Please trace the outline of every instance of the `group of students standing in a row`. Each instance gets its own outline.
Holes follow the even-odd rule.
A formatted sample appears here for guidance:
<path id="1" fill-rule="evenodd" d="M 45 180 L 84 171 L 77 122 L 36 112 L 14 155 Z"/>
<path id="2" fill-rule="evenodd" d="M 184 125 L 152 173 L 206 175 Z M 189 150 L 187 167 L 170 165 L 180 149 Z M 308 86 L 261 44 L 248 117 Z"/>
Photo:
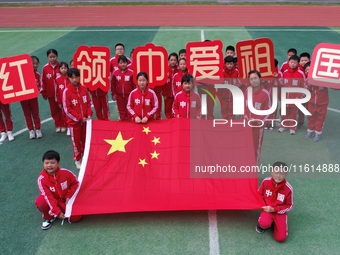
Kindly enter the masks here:
<path id="1" fill-rule="evenodd" d="M 207 119 L 214 119 L 214 101 L 211 95 L 218 94 L 220 101 L 221 117 L 228 120 L 234 118 L 233 111 L 233 97 L 229 89 L 220 89 L 216 91 L 212 84 L 196 84 L 197 92 L 195 92 L 193 78 L 188 72 L 186 64 L 186 53 L 183 48 L 179 53 L 170 53 L 168 59 L 168 80 L 164 86 L 158 86 L 152 89 L 148 89 L 148 74 L 144 72 L 137 73 L 137 85 L 133 81 L 134 72 L 131 68 L 131 60 L 125 56 L 125 46 L 119 42 L 115 47 L 115 56 L 110 60 L 111 90 L 112 99 L 116 101 L 120 120 L 132 120 L 138 123 L 145 123 L 150 119 L 161 119 L 162 102 L 164 98 L 164 114 L 166 118 L 201 118 L 201 94 L 209 94 L 207 98 Z M 101 120 L 109 120 L 108 92 L 98 89 L 90 92 L 90 97 L 86 88 L 79 87 L 79 71 L 73 68 L 73 61 L 70 62 L 71 70 L 67 62 L 58 62 L 58 52 L 54 49 L 49 49 L 47 53 L 48 63 L 42 68 L 41 79 L 37 69 L 40 61 L 36 56 L 32 56 L 32 61 L 37 83 L 41 94 L 49 103 L 51 115 L 54 121 L 56 132 L 68 132 L 72 137 L 75 163 L 79 169 L 85 142 L 85 120 L 91 118 L 92 114 L 91 105 L 93 104 L 97 118 Z M 239 79 L 239 73 L 235 56 L 235 50 L 234 46 L 227 46 L 225 54 L 223 74 L 225 83 L 239 87 L 245 92 L 248 86 L 253 86 L 253 105 L 258 110 L 270 109 L 272 88 L 277 87 L 280 91 L 280 87 L 308 87 L 312 93 L 312 97 L 308 104 L 308 108 L 312 115 L 308 117 L 308 129 L 305 138 L 308 139 L 314 136 L 314 141 L 319 141 L 328 106 L 328 93 L 327 88 L 312 86 L 306 82 L 309 66 L 310 57 L 308 53 L 302 53 L 299 58 L 295 49 L 289 49 L 287 53 L 287 60 L 280 69 L 276 60 L 272 79 L 261 80 L 261 74 L 255 70 L 250 72 L 246 81 Z M 42 138 L 38 101 L 37 98 L 20 102 L 22 107 L 29 132 L 29 139 Z M 5 124 L 0 113 L 1 142 L 14 139 L 12 132 L 13 127 L 9 105 L 1 104 L 1 110 L 7 119 Z M 281 116 L 281 121 L 286 120 L 285 124 L 289 126 L 289 120 L 297 120 L 301 126 L 304 120 L 304 116 L 295 105 L 287 105 L 287 114 Z M 267 122 L 264 128 L 254 128 L 254 142 L 257 159 L 259 158 L 263 136 L 262 131 L 274 129 L 273 122 Z M 276 111 L 270 116 L 256 116 L 246 109 L 245 118 L 266 120 L 266 118 L 276 119 Z M 294 93 L 289 93 L 287 98 L 299 98 L 302 94 Z M 296 127 L 291 125 L 289 134 L 295 134 Z M 282 125 L 277 131 L 283 132 L 287 129 Z"/>

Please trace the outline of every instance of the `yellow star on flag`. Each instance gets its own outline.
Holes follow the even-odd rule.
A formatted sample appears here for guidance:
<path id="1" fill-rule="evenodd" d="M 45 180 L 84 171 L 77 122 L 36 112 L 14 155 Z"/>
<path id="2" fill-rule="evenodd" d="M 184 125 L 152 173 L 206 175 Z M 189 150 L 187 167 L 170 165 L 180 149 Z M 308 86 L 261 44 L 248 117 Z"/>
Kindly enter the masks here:
<path id="1" fill-rule="evenodd" d="M 155 158 L 158 159 L 158 155 L 160 155 L 160 153 L 158 153 L 155 151 L 152 153 L 149 154 L 153 157 L 151 159 Z"/>
<path id="2" fill-rule="evenodd" d="M 145 132 L 148 136 L 149 131 L 150 132 L 152 131 L 148 128 L 150 127 L 143 127 L 143 131 L 141 132 Z"/>
<path id="3" fill-rule="evenodd" d="M 141 164 L 143 167 L 147 164 L 148 164 L 145 159 L 139 159 L 139 163 L 137 164 Z"/>
<path id="4" fill-rule="evenodd" d="M 156 138 L 155 136 L 154 138 L 151 142 L 155 143 L 153 144 L 156 145 L 158 143 L 160 143 L 160 137 Z"/>
<path id="5" fill-rule="evenodd" d="M 126 152 L 125 149 L 125 145 L 133 139 L 134 138 L 127 139 L 129 140 L 124 140 L 120 131 L 119 132 L 116 138 L 116 139 L 111 140 L 109 139 L 105 139 L 103 140 L 111 145 L 111 147 L 107 155 L 108 155 L 117 151 Z"/>

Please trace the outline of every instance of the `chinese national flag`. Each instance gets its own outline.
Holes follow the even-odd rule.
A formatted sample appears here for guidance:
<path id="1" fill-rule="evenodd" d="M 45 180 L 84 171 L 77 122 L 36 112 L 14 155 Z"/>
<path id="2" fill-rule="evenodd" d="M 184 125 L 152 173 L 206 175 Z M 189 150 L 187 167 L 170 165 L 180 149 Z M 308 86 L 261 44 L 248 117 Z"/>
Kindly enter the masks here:
<path id="1" fill-rule="evenodd" d="M 263 203 L 257 192 L 257 174 L 252 173 L 240 178 L 211 178 L 212 176 L 192 174 L 195 168 L 195 156 L 190 151 L 193 144 L 189 141 L 195 139 L 190 133 L 195 125 L 195 132 L 199 133 L 200 139 L 195 140 L 194 146 L 197 150 L 200 141 L 206 143 L 210 141 L 215 142 L 223 136 L 223 140 L 228 136 L 233 140 L 225 141 L 216 146 L 219 152 L 224 151 L 223 155 L 224 161 L 233 156 L 230 162 L 234 165 L 247 164 L 255 164 L 255 160 L 251 134 L 251 130 L 246 128 L 237 128 L 238 142 L 236 146 L 231 143 L 235 138 L 235 129 L 214 129 L 214 134 L 205 131 L 212 123 L 201 119 L 200 124 L 193 124 L 189 119 L 171 119 L 159 121 L 153 121 L 146 124 L 137 124 L 129 122 L 102 121 L 98 120 L 88 122 L 86 146 L 81 170 L 79 175 L 80 187 L 67 205 L 66 215 L 104 214 L 109 213 L 144 211 L 199 210 L 234 209 L 260 209 Z M 235 152 L 242 156 L 235 157 Z M 202 162 L 201 156 L 197 162 Z M 225 148 L 220 148 L 221 144 Z"/>

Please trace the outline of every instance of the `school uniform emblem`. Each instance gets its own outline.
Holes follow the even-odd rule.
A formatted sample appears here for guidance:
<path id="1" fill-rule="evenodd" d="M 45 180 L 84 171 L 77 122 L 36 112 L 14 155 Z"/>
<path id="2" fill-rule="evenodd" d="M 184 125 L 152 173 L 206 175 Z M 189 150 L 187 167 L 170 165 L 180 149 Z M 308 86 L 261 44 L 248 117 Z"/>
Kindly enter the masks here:
<path id="1" fill-rule="evenodd" d="M 272 196 L 272 192 L 270 190 L 266 190 L 265 195 L 266 193 L 267 198 L 268 197 Z"/>
<path id="2" fill-rule="evenodd" d="M 145 99 L 145 105 L 148 106 L 150 105 L 150 99 Z"/>
<path id="3" fill-rule="evenodd" d="M 85 96 L 83 96 L 83 102 L 86 103 L 87 103 L 87 97 Z"/>
<path id="4" fill-rule="evenodd" d="M 297 86 L 298 84 L 298 80 L 293 79 L 292 82 L 292 86 Z"/>
<path id="5" fill-rule="evenodd" d="M 255 109 L 260 110 L 261 108 L 262 103 L 256 102 L 255 103 Z"/>
<path id="6" fill-rule="evenodd" d="M 124 76 L 124 81 L 130 81 L 130 76 Z"/>
<path id="7" fill-rule="evenodd" d="M 196 106 L 196 101 L 191 101 L 191 108 L 195 108 Z"/>
<path id="8" fill-rule="evenodd" d="M 68 185 L 66 180 L 65 182 L 62 182 L 61 185 L 61 189 L 63 190 L 67 189 Z"/>
<path id="9" fill-rule="evenodd" d="M 282 202 L 284 201 L 285 195 L 283 194 L 278 193 L 277 197 L 277 201 L 278 200 Z"/>

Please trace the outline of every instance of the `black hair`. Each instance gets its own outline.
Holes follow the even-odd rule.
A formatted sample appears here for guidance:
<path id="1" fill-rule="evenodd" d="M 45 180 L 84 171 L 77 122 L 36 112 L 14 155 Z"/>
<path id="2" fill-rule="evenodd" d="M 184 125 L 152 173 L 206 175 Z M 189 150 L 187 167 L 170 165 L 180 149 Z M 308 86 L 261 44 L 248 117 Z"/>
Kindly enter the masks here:
<path id="1" fill-rule="evenodd" d="M 226 51 L 230 50 L 234 52 L 235 52 L 235 47 L 231 45 L 230 45 L 226 47 Z"/>
<path id="2" fill-rule="evenodd" d="M 128 61 L 127 57 L 123 55 L 122 55 L 118 57 L 118 64 L 121 60 L 122 61 L 125 63 L 129 62 Z"/>
<path id="3" fill-rule="evenodd" d="M 183 54 L 181 53 L 186 53 L 186 49 L 183 49 L 179 50 L 178 56 L 179 55 Z"/>
<path id="4" fill-rule="evenodd" d="M 307 61 L 303 67 L 304 67 L 305 70 L 308 66 L 309 68 L 311 63 L 310 60 L 308 63 Z"/>
<path id="5" fill-rule="evenodd" d="M 57 160 L 58 163 L 60 160 L 60 154 L 57 152 L 53 150 L 48 150 L 50 151 L 46 151 L 43 155 L 42 158 L 42 162 L 44 162 L 44 160 L 50 160 L 54 159 Z"/>
<path id="6" fill-rule="evenodd" d="M 287 164 L 283 162 L 278 161 L 274 163 L 273 164 L 273 168 L 278 167 L 288 168 Z"/>
<path id="7" fill-rule="evenodd" d="M 38 57 L 34 55 L 32 55 L 31 58 L 33 60 L 35 60 L 39 63 L 40 62 Z"/>
<path id="8" fill-rule="evenodd" d="M 251 70 L 250 72 L 249 70 L 248 77 L 249 78 L 251 74 L 257 74 L 260 79 L 261 79 L 261 73 L 257 70 Z"/>
<path id="9" fill-rule="evenodd" d="M 137 81 L 139 77 L 142 76 L 145 78 L 146 78 L 147 82 L 148 80 L 148 76 L 146 72 L 139 72 L 137 75 Z"/>
<path id="10" fill-rule="evenodd" d="M 310 59 L 310 54 L 308 52 L 305 52 L 301 53 L 299 57 L 300 57 L 301 60 L 301 57 L 308 57 L 306 58 Z"/>
<path id="11" fill-rule="evenodd" d="M 120 43 L 117 43 L 115 46 L 115 50 L 117 46 L 122 46 L 125 51 L 125 47 L 124 44 Z"/>
<path id="12" fill-rule="evenodd" d="M 224 58 L 224 63 L 228 63 L 233 62 L 234 64 L 234 57 L 230 56 L 228 56 Z"/>
<path id="13" fill-rule="evenodd" d="M 57 57 L 58 55 L 58 54 L 57 50 L 53 49 L 48 49 L 50 50 L 47 50 L 46 54 L 48 58 L 49 54 L 51 54 L 52 53 L 56 55 Z"/>
<path id="14" fill-rule="evenodd" d="M 193 76 L 190 74 L 185 74 L 182 78 L 181 84 L 182 83 L 183 84 L 185 82 L 189 83 L 193 83 Z"/>
<path id="15" fill-rule="evenodd" d="M 274 66 L 277 67 L 278 65 L 278 61 L 275 57 L 274 59 Z"/>
<path id="16" fill-rule="evenodd" d="M 72 77 L 74 74 L 76 77 L 80 77 L 80 73 L 78 69 L 76 68 L 70 68 L 68 71 L 68 77 Z"/>
<path id="17" fill-rule="evenodd" d="M 290 56 L 289 61 L 292 60 L 296 60 L 298 63 L 300 60 L 299 56 L 295 55 L 291 55 L 293 56 Z"/>
<path id="18" fill-rule="evenodd" d="M 290 48 L 289 50 L 288 48 L 287 55 L 289 52 L 293 52 L 295 56 L 296 54 L 297 56 L 297 50 L 294 48 Z"/>
<path id="19" fill-rule="evenodd" d="M 67 62 L 60 62 L 59 65 L 59 70 L 60 68 L 60 67 L 65 66 L 68 70 L 69 68 L 69 66 Z"/>
<path id="20" fill-rule="evenodd" d="M 238 58 L 236 57 L 234 57 L 233 60 L 234 63 L 237 63 L 238 62 Z"/>
<path id="21" fill-rule="evenodd" d="M 169 61 L 172 56 L 176 57 L 177 62 L 178 60 L 178 54 L 174 52 L 173 51 L 170 55 L 169 53 L 168 59 Z"/>

